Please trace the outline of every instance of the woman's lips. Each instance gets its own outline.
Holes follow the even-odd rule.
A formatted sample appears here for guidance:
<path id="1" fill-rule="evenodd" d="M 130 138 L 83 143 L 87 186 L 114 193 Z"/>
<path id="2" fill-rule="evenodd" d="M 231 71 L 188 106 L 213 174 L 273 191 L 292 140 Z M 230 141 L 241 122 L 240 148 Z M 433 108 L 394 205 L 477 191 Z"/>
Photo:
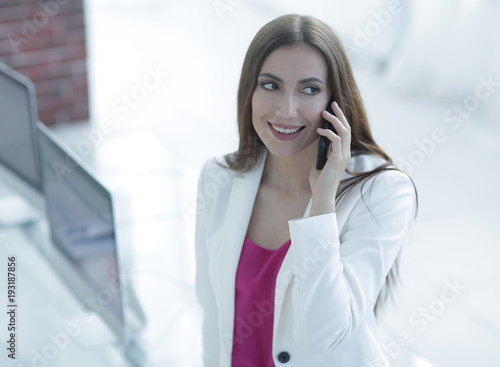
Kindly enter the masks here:
<path id="1" fill-rule="evenodd" d="M 268 122 L 269 127 L 274 136 L 278 139 L 284 141 L 289 141 L 294 139 L 299 136 L 304 129 L 305 126 L 294 126 L 294 127 L 281 124 L 272 124 Z M 296 129 L 300 129 L 298 130 L 299 131 L 286 133 L 286 130 L 294 130 Z M 282 130 L 282 132 L 278 131 L 273 128 L 273 126 Z"/>

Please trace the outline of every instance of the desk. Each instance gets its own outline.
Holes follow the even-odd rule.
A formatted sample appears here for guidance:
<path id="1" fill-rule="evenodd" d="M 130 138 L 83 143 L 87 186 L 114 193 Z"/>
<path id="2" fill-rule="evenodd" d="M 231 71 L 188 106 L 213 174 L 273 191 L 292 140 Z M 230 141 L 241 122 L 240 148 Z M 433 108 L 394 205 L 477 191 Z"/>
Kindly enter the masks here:
<path id="1" fill-rule="evenodd" d="M 47 238 L 34 241 L 32 232 L 24 227 L 0 228 L 0 289 L 7 290 L 7 263 L 9 255 L 16 255 L 16 297 L 17 311 L 16 360 L 24 366 L 45 367 L 77 367 L 81 366 L 106 367 L 130 367 L 134 365 L 124 357 L 122 348 L 110 342 L 89 343 L 95 330 L 100 336 L 106 325 L 96 316 L 89 321 L 83 320 L 78 311 L 81 303 L 73 294 L 45 258 L 39 248 Z M 193 291 L 189 285 L 182 287 L 150 266 L 143 266 L 139 259 L 136 263 L 135 278 L 139 291 L 139 295 L 145 306 L 145 311 L 149 321 L 141 339 L 150 362 L 143 366 L 197 366 L 197 353 L 200 341 L 198 337 L 199 313 L 195 303 Z M 5 346 L 7 339 L 7 327 L 9 322 L 6 312 L 0 312 L 0 339 Z M 146 230 L 150 233 L 154 229 L 150 223 L 142 229 L 140 224 L 132 231 L 140 236 L 141 230 Z M 2 311 L 7 308 L 6 292 L 2 291 L 0 307 Z M 5 348 L 1 348 L 0 363 L 3 367 L 7 365 Z M 191 347 L 196 353 L 188 354 Z M 46 236 L 41 233 L 35 232 L 39 236 Z"/>
<path id="2" fill-rule="evenodd" d="M 47 262 L 23 228 L 14 227 L 0 229 L 0 289 L 5 290 L 7 286 L 7 263 L 9 255 L 16 255 L 16 293 L 17 317 L 16 360 L 27 366 L 45 367 L 90 366 L 112 366 L 121 367 L 130 366 L 116 346 L 108 344 L 94 346 L 90 349 L 82 345 L 77 338 L 69 335 L 78 335 L 75 331 L 68 327 L 75 317 L 79 302 Z M 7 340 L 7 326 L 9 322 L 6 313 L 1 311 L 0 326 L 1 341 Z M 7 309 L 7 297 L 3 296 L 0 305 L 1 309 Z M 5 349 L 1 347 L 2 351 L 1 361 L 5 356 Z M 96 326 L 102 322 L 95 317 Z"/>
<path id="3" fill-rule="evenodd" d="M 201 313 L 197 305 L 194 292 L 194 212 L 191 208 L 196 190 L 197 170 L 192 167 L 179 168 L 180 163 L 171 162 L 158 141 L 150 133 L 137 133 L 115 138 L 96 147 L 97 158 L 92 168 L 112 192 L 127 199 L 115 201 L 115 213 L 119 222 L 126 222 L 130 225 L 128 232 L 119 245 L 131 249 L 126 255 L 133 260 L 133 272 L 136 291 L 143 306 L 148 321 L 141 337 L 151 362 L 159 366 L 178 367 L 201 366 Z M 38 249 L 37 245 L 23 228 L 0 228 L 1 241 L 0 248 L 0 346 L 5 345 L 7 332 L 4 293 L 6 288 L 5 273 L 8 255 L 16 254 L 18 258 L 18 269 L 19 337 L 17 343 L 17 355 L 24 366 L 47 367 L 72 366 L 113 367 L 131 366 L 120 349 L 108 343 L 86 348 L 80 333 L 79 338 L 70 337 L 66 346 L 61 336 L 61 348 L 47 347 L 60 332 L 64 332 L 69 322 L 74 321 L 80 303 Z M 131 145 L 135 147 L 135 166 L 127 154 Z M 97 329 L 102 326 L 97 316 L 90 329 Z M 4 358 L 6 354 L 0 351 L 0 366 L 5 367 Z M 52 359 L 44 358 L 43 347 L 47 350 Z M 131 213 L 130 217 L 120 218 L 123 212 Z M 127 162 L 126 167 L 119 166 L 123 160 Z"/>

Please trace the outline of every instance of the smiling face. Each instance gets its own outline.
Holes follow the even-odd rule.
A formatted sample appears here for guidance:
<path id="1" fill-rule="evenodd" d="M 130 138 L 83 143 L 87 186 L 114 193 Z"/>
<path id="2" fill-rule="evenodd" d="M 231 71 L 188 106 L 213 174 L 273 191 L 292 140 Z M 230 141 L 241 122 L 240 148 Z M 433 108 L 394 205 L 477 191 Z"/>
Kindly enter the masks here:
<path id="1" fill-rule="evenodd" d="M 277 156 L 291 156 L 317 148 L 317 144 L 312 145 L 320 138 L 315 128 L 322 127 L 322 111 L 326 108 L 330 95 L 330 89 L 328 85 L 328 69 L 324 56 L 316 49 L 308 45 L 301 45 L 296 47 L 284 47 L 276 49 L 265 59 L 258 77 L 258 83 L 252 98 L 252 124 L 258 135 L 271 153 Z"/>

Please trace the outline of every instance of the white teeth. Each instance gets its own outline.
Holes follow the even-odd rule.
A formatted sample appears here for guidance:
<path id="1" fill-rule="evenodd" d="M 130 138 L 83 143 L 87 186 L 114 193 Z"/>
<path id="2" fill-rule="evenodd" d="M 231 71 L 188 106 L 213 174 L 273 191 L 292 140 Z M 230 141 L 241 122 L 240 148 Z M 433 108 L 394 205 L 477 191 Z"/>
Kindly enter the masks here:
<path id="1" fill-rule="evenodd" d="M 294 133 L 299 131 L 302 127 L 300 127 L 293 129 L 285 129 L 277 127 L 271 124 L 271 125 L 274 130 L 284 134 L 289 134 Z"/>

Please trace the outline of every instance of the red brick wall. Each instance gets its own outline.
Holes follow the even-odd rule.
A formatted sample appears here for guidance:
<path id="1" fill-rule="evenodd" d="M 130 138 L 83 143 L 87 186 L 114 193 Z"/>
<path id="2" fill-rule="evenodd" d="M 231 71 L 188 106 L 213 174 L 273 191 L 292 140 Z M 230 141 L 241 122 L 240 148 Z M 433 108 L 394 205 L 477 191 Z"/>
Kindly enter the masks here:
<path id="1" fill-rule="evenodd" d="M 89 119 L 85 32 L 83 0 L 0 0 L 0 61 L 23 74 L 34 82 L 36 91 L 39 111 L 39 119 L 47 125 L 58 123 L 79 121 Z"/>

